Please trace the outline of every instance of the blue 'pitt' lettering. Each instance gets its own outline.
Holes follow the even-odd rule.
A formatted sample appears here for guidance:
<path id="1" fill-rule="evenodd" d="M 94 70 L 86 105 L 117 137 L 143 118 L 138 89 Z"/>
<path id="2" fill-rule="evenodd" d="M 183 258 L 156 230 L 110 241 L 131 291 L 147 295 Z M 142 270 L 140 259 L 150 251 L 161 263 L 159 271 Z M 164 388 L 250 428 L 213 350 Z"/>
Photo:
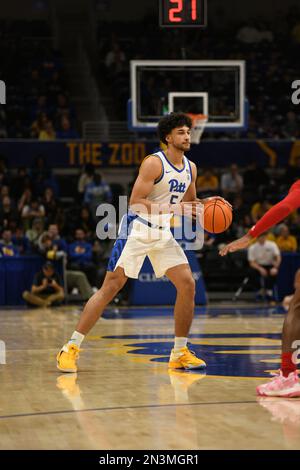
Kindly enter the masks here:
<path id="1" fill-rule="evenodd" d="M 186 191 L 186 184 L 184 183 L 179 183 L 179 181 L 175 179 L 173 179 L 168 182 L 170 185 L 170 192 L 174 192 L 183 193 Z"/>

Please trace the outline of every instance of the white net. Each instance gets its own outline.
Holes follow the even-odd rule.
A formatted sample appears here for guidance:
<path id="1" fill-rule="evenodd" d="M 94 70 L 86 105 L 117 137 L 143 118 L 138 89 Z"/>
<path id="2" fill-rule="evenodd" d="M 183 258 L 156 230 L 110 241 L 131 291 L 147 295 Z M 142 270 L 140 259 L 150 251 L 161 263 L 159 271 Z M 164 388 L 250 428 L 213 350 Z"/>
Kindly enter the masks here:
<path id="1" fill-rule="evenodd" d="M 203 134 L 208 118 L 206 115 L 200 114 L 194 114 L 188 113 L 189 117 L 191 118 L 193 123 L 193 127 L 191 131 L 191 143 L 195 144 L 199 143 Z"/>

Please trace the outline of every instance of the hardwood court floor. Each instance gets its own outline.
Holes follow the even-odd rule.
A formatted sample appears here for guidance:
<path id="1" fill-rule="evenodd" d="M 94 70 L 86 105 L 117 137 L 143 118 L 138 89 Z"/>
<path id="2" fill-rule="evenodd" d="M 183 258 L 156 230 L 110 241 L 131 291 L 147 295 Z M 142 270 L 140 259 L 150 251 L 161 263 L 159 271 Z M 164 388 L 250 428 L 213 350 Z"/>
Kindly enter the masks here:
<path id="1" fill-rule="evenodd" d="M 78 374 L 62 374 L 56 369 L 55 356 L 59 348 L 73 331 L 80 311 L 75 307 L 48 310 L 4 310 L 0 312 L 1 338 L 6 344 L 6 364 L 0 364 L 0 449 L 300 449 L 300 399 L 256 399 L 255 388 L 269 376 L 268 371 L 279 368 L 280 332 L 283 319 L 282 314 L 249 308 L 237 310 L 229 306 L 205 311 L 198 309 L 191 333 L 191 348 L 208 362 L 207 375 L 192 372 L 168 371 L 167 362 L 173 336 L 173 321 L 170 309 L 130 309 L 118 312 L 108 312 L 107 318 L 100 320 L 85 341 Z"/>

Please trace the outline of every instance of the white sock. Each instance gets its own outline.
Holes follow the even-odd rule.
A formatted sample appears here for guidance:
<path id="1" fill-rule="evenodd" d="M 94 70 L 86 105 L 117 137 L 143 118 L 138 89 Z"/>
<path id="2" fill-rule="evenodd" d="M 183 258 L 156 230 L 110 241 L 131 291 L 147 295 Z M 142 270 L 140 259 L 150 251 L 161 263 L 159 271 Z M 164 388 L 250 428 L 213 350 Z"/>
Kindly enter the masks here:
<path id="1" fill-rule="evenodd" d="M 80 349 L 81 344 L 85 337 L 86 336 L 76 331 L 74 331 L 71 338 L 68 342 L 68 344 L 76 344 Z"/>
<path id="2" fill-rule="evenodd" d="M 181 351 L 179 350 L 187 346 L 188 337 L 175 337 L 174 346 L 174 352 L 176 353 Z"/>

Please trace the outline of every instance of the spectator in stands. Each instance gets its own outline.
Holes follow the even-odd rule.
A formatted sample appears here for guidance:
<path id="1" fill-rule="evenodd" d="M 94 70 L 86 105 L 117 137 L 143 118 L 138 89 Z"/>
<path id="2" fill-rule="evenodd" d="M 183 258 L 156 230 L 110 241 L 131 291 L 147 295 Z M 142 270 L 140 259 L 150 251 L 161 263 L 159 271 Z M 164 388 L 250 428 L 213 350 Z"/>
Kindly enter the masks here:
<path id="1" fill-rule="evenodd" d="M 45 129 L 48 122 L 48 118 L 46 113 L 45 112 L 41 112 L 43 113 L 40 113 L 35 121 L 34 120 L 31 126 L 30 137 L 34 139 L 38 139 L 41 132 Z"/>
<path id="2" fill-rule="evenodd" d="M 91 164 L 86 164 L 83 171 L 80 176 L 78 183 L 78 191 L 79 193 L 82 197 L 83 198 L 86 186 L 93 181 L 93 179 L 95 172 L 95 167 Z"/>
<path id="3" fill-rule="evenodd" d="M 58 225 L 54 223 L 53 223 L 49 225 L 48 230 L 48 234 L 50 237 L 54 246 L 56 246 L 58 251 L 62 251 L 67 255 L 68 250 L 68 246 L 64 238 L 61 238 Z"/>
<path id="4" fill-rule="evenodd" d="M 24 190 L 18 202 L 18 210 L 21 214 L 25 206 L 29 206 L 33 198 L 32 190 L 29 188 L 24 188 Z"/>
<path id="5" fill-rule="evenodd" d="M 27 237 L 24 233 L 24 231 L 23 227 L 18 226 L 12 236 L 12 242 L 15 247 L 17 247 L 17 249 L 20 255 L 28 255 L 31 251 L 30 243 L 28 238 Z"/>
<path id="6" fill-rule="evenodd" d="M 84 272 L 71 270 L 66 270 L 66 276 L 67 288 L 69 292 L 70 290 L 72 295 L 80 295 L 83 300 L 88 300 L 93 294 L 95 290 L 91 286 Z"/>
<path id="7" fill-rule="evenodd" d="M 80 214 L 81 227 L 85 232 L 87 236 L 88 239 L 92 238 L 95 233 L 95 223 L 91 215 L 90 211 L 88 207 L 82 207 Z"/>
<path id="8" fill-rule="evenodd" d="M 10 197 L 10 190 L 9 186 L 3 185 L 0 190 L 0 198 L 2 199 L 6 196 Z"/>
<path id="9" fill-rule="evenodd" d="M 56 138 L 56 132 L 53 126 L 53 124 L 51 120 L 48 120 L 44 127 L 44 129 L 40 130 L 38 138 L 43 141 L 46 140 L 55 140 Z"/>
<path id="10" fill-rule="evenodd" d="M 84 203 L 87 204 L 90 209 L 93 216 L 95 216 L 98 205 L 104 202 L 111 202 L 112 196 L 110 187 L 107 183 L 103 181 L 101 174 L 95 173 L 92 181 L 86 185 L 84 196 Z"/>
<path id="11" fill-rule="evenodd" d="M 262 200 L 252 205 L 252 209 L 251 207 L 251 216 L 254 223 L 255 223 L 273 206 L 266 200 Z"/>
<path id="12" fill-rule="evenodd" d="M 64 91 L 66 87 L 63 79 L 57 70 L 55 70 L 49 80 L 47 84 L 47 91 L 49 98 L 51 102 L 54 102 L 55 98 L 60 94 L 64 94 Z"/>
<path id="13" fill-rule="evenodd" d="M 72 270 L 83 271 L 87 276 L 91 285 L 94 287 L 99 285 L 97 273 L 97 270 L 93 262 L 92 244 L 87 242 L 86 241 L 86 235 L 84 230 L 78 228 L 75 232 L 75 241 L 69 245 L 69 258 L 68 269 Z"/>
<path id="14" fill-rule="evenodd" d="M 29 229 L 30 228 L 32 224 L 32 220 L 37 217 L 40 218 L 44 218 L 45 216 L 45 209 L 43 205 L 39 203 L 39 201 L 35 199 L 32 199 L 30 203 L 24 206 L 21 215 L 24 225 L 25 229 Z"/>
<path id="15" fill-rule="evenodd" d="M 113 42 L 112 48 L 107 54 L 105 58 L 105 66 L 106 66 L 108 70 L 110 75 L 114 77 L 118 75 L 124 71 L 126 60 L 124 52 L 121 50 L 120 46 L 117 42 Z"/>
<path id="16" fill-rule="evenodd" d="M 240 193 L 242 191 L 243 187 L 243 177 L 239 174 L 238 167 L 235 163 L 230 167 L 230 171 L 222 175 L 221 180 L 221 189 L 225 198 L 231 198 L 236 194 Z"/>
<path id="17" fill-rule="evenodd" d="M 12 220 L 18 220 L 19 216 L 17 210 L 13 207 L 11 198 L 9 196 L 5 196 L 2 200 L 1 206 L 0 209 L 0 226 L 3 228 L 8 228 Z"/>
<path id="18" fill-rule="evenodd" d="M 297 241 L 296 237 L 290 234 L 290 232 L 289 227 L 285 224 L 281 224 L 279 227 L 279 235 L 276 239 L 276 243 L 280 251 L 287 252 L 296 252 L 297 250 Z"/>
<path id="19" fill-rule="evenodd" d="M 48 260 L 58 260 L 62 259 L 65 255 L 65 252 L 58 249 L 58 246 L 53 243 L 52 239 L 47 232 L 43 234 L 42 235 L 40 239 L 39 238 L 38 245 L 39 253 L 43 256 Z"/>
<path id="20" fill-rule="evenodd" d="M 32 176 L 34 191 L 37 197 L 42 197 L 46 188 L 50 187 L 53 191 L 56 197 L 59 192 L 59 188 L 56 180 L 52 173 L 51 169 L 47 165 L 46 158 L 42 155 L 38 155 L 34 163 L 32 170 Z"/>
<path id="21" fill-rule="evenodd" d="M 33 247 L 36 248 L 38 247 L 38 242 L 43 232 L 44 228 L 44 219 L 40 218 L 34 218 L 32 222 L 32 227 L 26 231 L 26 236 L 29 240 Z"/>
<path id="22" fill-rule="evenodd" d="M 5 229 L 2 234 L 2 238 L 0 241 L 0 255 L 4 257 L 6 257 L 19 256 L 19 252 L 17 247 L 13 244 L 12 238 L 12 234 L 11 230 Z"/>
<path id="23" fill-rule="evenodd" d="M 79 136 L 76 130 L 71 128 L 71 124 L 69 119 L 65 116 L 64 115 L 61 119 L 60 129 L 57 132 L 57 138 L 60 139 L 74 139 L 79 138 Z"/>
<path id="24" fill-rule="evenodd" d="M 40 95 L 37 99 L 35 104 L 32 106 L 31 113 L 31 121 L 33 121 L 38 120 L 39 116 L 44 115 L 42 116 L 47 116 L 49 112 L 49 108 L 47 104 L 47 99 L 46 95 Z"/>
<path id="25" fill-rule="evenodd" d="M 213 173 L 211 169 L 205 169 L 204 172 L 197 177 L 196 186 L 197 194 L 200 197 L 203 193 L 208 194 L 213 194 L 218 190 L 219 184 L 218 179 Z"/>
<path id="26" fill-rule="evenodd" d="M 42 203 L 45 209 L 45 213 L 47 220 L 48 224 L 54 222 L 56 217 L 57 211 L 57 207 L 58 205 L 54 195 L 53 189 L 49 187 L 45 189 L 44 194 L 42 201 Z"/>
<path id="27" fill-rule="evenodd" d="M 70 106 L 66 97 L 64 94 L 61 93 L 57 95 L 56 118 L 56 119 L 59 123 L 63 117 L 65 117 L 71 122 L 75 120 L 75 113 L 74 109 Z"/>
<path id="28" fill-rule="evenodd" d="M 18 200 L 20 199 L 25 189 L 31 189 L 32 184 L 31 179 L 28 172 L 28 169 L 24 167 L 21 167 L 17 169 L 17 176 L 13 178 L 12 185 L 12 193 L 15 199 Z"/>
<path id="29" fill-rule="evenodd" d="M 276 282 L 281 259 L 280 251 L 275 242 L 267 240 L 267 234 L 265 233 L 260 235 L 255 243 L 248 248 L 248 259 L 250 267 L 253 269 L 253 280 L 256 286 L 266 291 L 267 297 L 271 300 L 273 300 L 273 289 Z"/>
<path id="30" fill-rule="evenodd" d="M 43 267 L 41 271 L 36 274 L 31 288 L 31 292 L 25 291 L 23 294 L 23 298 L 28 304 L 38 306 L 45 308 L 54 305 L 59 305 L 63 301 L 64 297 L 64 293 L 63 284 L 61 279 L 59 275 L 55 270 L 54 265 L 50 262 L 46 262 Z"/>

